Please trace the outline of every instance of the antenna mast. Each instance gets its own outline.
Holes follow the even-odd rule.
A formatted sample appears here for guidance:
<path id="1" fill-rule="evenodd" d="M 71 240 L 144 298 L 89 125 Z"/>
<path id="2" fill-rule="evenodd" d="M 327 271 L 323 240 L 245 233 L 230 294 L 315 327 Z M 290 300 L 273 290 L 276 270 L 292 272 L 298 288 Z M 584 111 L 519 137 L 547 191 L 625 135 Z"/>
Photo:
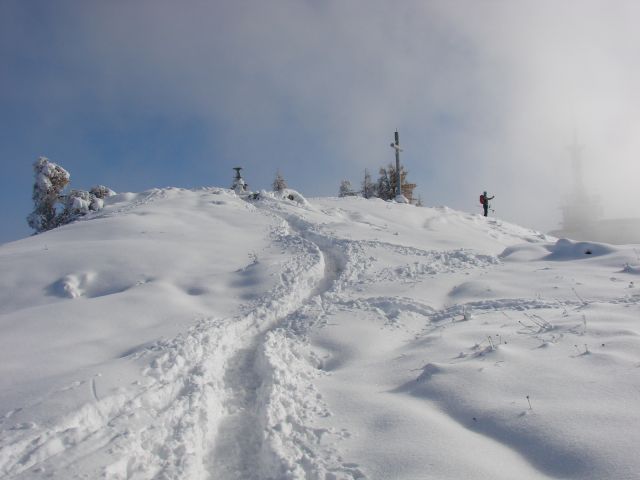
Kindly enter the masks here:
<path id="1" fill-rule="evenodd" d="M 577 136 L 576 132 L 574 132 L 573 139 L 573 144 L 568 147 L 571 155 L 572 165 L 574 180 L 574 186 L 575 194 L 578 195 L 582 194 L 585 190 L 583 178 L 582 162 L 581 153 L 584 147 L 578 143 Z"/>

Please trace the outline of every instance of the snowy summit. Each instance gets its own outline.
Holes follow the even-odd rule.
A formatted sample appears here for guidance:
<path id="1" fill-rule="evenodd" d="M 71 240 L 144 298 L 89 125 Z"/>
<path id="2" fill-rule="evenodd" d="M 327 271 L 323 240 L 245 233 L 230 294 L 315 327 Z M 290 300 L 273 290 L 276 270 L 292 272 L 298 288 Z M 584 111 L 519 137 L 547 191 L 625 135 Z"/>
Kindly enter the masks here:
<path id="1" fill-rule="evenodd" d="M 104 197 L 104 208 L 47 232 L 0 246 L 0 477 L 8 479 L 440 479 L 633 479 L 639 476 L 640 294 L 634 285 L 640 274 L 640 257 L 636 248 L 558 239 L 502 221 L 440 207 L 428 208 L 356 197 L 307 199 L 292 189 L 250 195 L 219 188 L 192 190 L 172 188 Z"/>

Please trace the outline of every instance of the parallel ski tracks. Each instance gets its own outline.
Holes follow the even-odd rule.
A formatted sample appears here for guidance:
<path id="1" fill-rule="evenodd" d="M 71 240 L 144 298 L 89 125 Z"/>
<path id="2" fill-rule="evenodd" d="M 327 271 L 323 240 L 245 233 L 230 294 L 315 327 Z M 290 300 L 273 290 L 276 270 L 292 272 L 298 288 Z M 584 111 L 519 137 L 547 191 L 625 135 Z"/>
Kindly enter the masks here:
<path id="1" fill-rule="evenodd" d="M 336 452 L 318 443 L 324 432 L 316 432 L 308 421 L 323 408 L 320 400 L 310 406 L 295 403 L 301 398 L 295 392 L 297 374 L 311 376 L 297 353 L 289 350 L 296 341 L 286 337 L 303 333 L 323 314 L 324 305 L 350 302 L 340 295 L 341 290 L 358 281 L 370 265 L 366 247 L 389 248 L 397 253 L 424 256 L 430 252 L 382 243 L 341 239 L 321 231 L 298 215 L 262 204 L 259 210 L 283 222 L 274 235 L 276 243 L 293 254 L 293 260 L 282 267 L 281 283 L 238 318 L 228 319 L 203 318 L 186 333 L 154 346 L 139 358 L 139 362 L 150 361 L 145 371 L 146 379 L 136 390 L 113 396 L 98 395 L 94 380 L 90 384 L 92 402 L 55 425 L 25 436 L 0 457 L 0 473 L 10 478 L 34 478 L 34 468 L 48 469 L 48 460 L 61 455 L 80 461 L 108 449 L 112 463 L 97 474 L 116 479 L 169 478 L 175 479 L 264 480 L 275 478 L 297 478 L 329 472 L 336 478 L 363 478 L 362 472 L 342 462 Z M 427 315 L 435 313 L 430 307 L 406 300 L 396 300 L 392 307 L 407 309 Z M 291 462 L 300 454 L 308 461 L 303 472 Z M 278 431 L 280 419 L 289 425 L 291 432 Z M 278 449 L 268 443 L 282 441 L 287 444 Z M 141 204 L 152 200 L 158 195 L 153 191 Z M 367 299 L 374 306 L 390 302 Z M 270 418 L 282 409 L 284 419 Z M 283 405 L 269 405 L 273 400 Z"/>
<path id="2" fill-rule="evenodd" d="M 299 312 L 314 304 L 314 299 L 321 299 L 324 294 L 334 288 L 344 269 L 346 259 L 331 248 L 331 241 L 323 241 L 321 236 L 311 233 L 308 225 L 302 225 L 297 217 L 279 215 L 267 210 L 267 214 L 277 215 L 285 221 L 287 230 L 309 248 L 317 252 L 318 258 L 316 265 L 322 268 L 322 274 L 312 282 L 306 282 L 306 290 L 299 295 L 296 303 L 291 304 L 286 313 L 257 328 L 254 333 L 245 336 L 227 362 L 224 376 L 225 386 L 224 416 L 220 421 L 209 457 L 205 460 L 212 479 L 223 480 L 254 480 L 278 478 L 280 469 L 292 459 L 284 458 L 268 458 L 274 456 L 272 449 L 264 443 L 269 435 L 264 431 L 269 422 L 264 416 L 269 416 L 269 406 L 264 404 L 271 394 L 264 389 L 273 388 L 265 379 L 266 346 L 265 342 L 270 333 L 287 329 Z M 295 410 L 294 405 L 288 405 L 290 409 Z"/>

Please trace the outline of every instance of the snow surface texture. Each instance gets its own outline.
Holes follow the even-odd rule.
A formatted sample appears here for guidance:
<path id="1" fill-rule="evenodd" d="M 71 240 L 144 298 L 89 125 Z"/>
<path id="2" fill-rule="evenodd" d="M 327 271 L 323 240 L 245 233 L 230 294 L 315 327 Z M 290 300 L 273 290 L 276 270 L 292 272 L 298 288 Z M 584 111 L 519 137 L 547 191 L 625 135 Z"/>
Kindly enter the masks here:
<path id="1" fill-rule="evenodd" d="M 441 207 L 429 208 L 352 197 L 308 200 L 293 190 L 239 196 L 231 190 L 210 188 L 199 190 L 166 189 L 107 197 L 103 210 L 47 233 L 0 246 L 0 478 L 25 479 L 51 478 L 164 479 L 567 479 L 638 478 L 640 363 L 640 295 L 634 286 L 640 270 L 637 248 L 554 239 L 522 227 Z"/>

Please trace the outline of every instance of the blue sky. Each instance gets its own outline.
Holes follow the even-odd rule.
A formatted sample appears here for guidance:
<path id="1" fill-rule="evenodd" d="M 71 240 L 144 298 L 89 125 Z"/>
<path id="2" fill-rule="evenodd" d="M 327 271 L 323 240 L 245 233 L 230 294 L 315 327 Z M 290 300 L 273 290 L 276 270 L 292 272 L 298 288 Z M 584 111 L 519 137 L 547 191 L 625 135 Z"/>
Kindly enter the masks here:
<path id="1" fill-rule="evenodd" d="M 634 19 L 640 18 L 638 2 L 572 1 L 361 1 L 111 1 L 107 2 L 3 0 L 0 4 L 0 149 L 2 213 L 0 243 L 30 235 L 25 219 L 31 209 L 32 163 L 43 154 L 69 171 L 74 189 L 102 183 L 117 191 L 139 191 L 155 187 L 229 186 L 235 165 L 241 165 L 252 189 L 268 188 L 278 168 L 289 184 L 307 196 L 335 195 L 342 178 L 359 185 L 365 168 L 373 172 L 394 159 L 389 144 L 397 127 L 405 150 L 402 158 L 425 203 L 479 212 L 478 195 L 484 188 L 495 194 L 497 216 L 547 231 L 560 221 L 559 207 L 571 184 L 567 149 L 575 131 L 583 144 L 588 186 L 607 200 L 605 216 L 633 215 L 639 199 L 633 180 L 640 171 L 639 40 Z"/>

